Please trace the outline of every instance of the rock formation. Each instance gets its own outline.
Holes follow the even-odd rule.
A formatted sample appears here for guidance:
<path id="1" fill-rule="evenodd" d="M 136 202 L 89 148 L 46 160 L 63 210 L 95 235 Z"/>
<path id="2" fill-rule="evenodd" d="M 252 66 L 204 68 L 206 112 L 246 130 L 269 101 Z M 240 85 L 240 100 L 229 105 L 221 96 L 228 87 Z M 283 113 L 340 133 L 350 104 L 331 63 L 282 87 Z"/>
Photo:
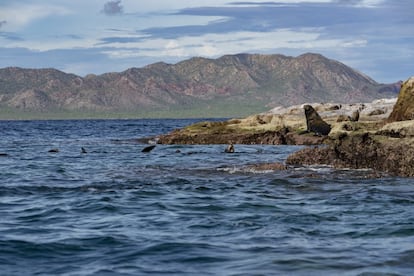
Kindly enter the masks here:
<path id="1" fill-rule="evenodd" d="M 290 145 L 317 145 L 323 143 L 327 136 L 316 136 L 312 133 L 306 133 L 308 129 L 303 109 L 305 105 L 296 105 L 289 107 L 276 107 L 264 113 L 253 115 L 240 119 L 233 119 L 221 122 L 200 122 L 158 137 L 157 142 L 163 144 L 227 144 L 231 141 L 238 144 L 270 144 L 279 145 L 283 144 Z M 330 133 L 333 135 L 338 132 L 347 131 L 357 128 L 370 122 L 378 122 L 388 117 L 397 99 L 384 99 L 376 100 L 370 103 L 350 104 L 322 103 L 309 103 L 319 115 L 327 124 L 331 124 L 333 128 Z M 358 124 L 351 122 L 352 113 L 359 110 Z M 374 110 L 383 110 L 380 114 L 373 115 L 369 114 Z M 346 122 L 340 123 L 337 122 L 339 117 L 344 117 Z"/>
<path id="2" fill-rule="evenodd" d="M 414 122 L 413 118 L 414 106 L 414 78 L 410 78 L 408 81 L 404 82 L 397 102 L 389 118 L 379 121 L 360 123 L 354 123 L 350 125 L 343 123 L 336 125 L 329 138 L 325 141 L 327 146 L 322 147 L 306 148 L 295 153 L 288 157 L 286 163 L 289 165 L 301 165 L 322 164 L 331 165 L 335 167 L 343 167 L 359 169 L 366 169 L 367 168 L 393 175 L 408 177 L 414 177 Z"/>
<path id="3" fill-rule="evenodd" d="M 379 172 L 383 172 L 392 175 L 410 177 L 414 176 L 414 139 L 387 139 L 378 135 L 365 132 L 349 135 L 345 134 L 329 141 L 328 146 L 312 148 L 305 148 L 289 156 L 285 163 L 288 165 L 330 165 L 339 168 L 368 169 L 372 169 Z"/>
<path id="4" fill-rule="evenodd" d="M 414 77 L 411 78 L 404 82 L 402 85 L 398 99 L 390 116 L 388 122 L 402 121 L 406 120 L 410 120 L 414 119 Z"/>
<path id="5" fill-rule="evenodd" d="M 202 122 L 160 137 L 160 143 L 220 143 L 225 144 L 229 141 L 244 144 L 280 144 L 325 145 L 305 148 L 289 156 L 285 163 L 289 166 L 310 165 L 329 165 L 340 168 L 367 169 L 372 169 L 376 177 L 384 174 L 408 177 L 414 177 L 414 120 L 412 120 L 414 112 L 414 78 L 411 78 L 402 85 L 398 99 L 385 99 L 377 100 L 371 103 L 351 104 L 306 104 L 287 108 L 277 107 L 265 113 L 250 116 L 243 119 L 235 119 L 224 122 Z M 305 130 L 328 135 L 323 137 L 307 134 Z M 306 116 L 302 114 L 304 108 Z"/>

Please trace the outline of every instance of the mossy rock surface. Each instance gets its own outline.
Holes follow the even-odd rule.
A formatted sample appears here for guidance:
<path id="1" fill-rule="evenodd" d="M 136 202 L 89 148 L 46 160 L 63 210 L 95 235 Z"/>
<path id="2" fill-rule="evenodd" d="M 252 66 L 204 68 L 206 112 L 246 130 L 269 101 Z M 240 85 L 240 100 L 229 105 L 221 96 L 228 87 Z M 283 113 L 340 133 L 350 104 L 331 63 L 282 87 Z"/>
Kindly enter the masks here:
<path id="1" fill-rule="evenodd" d="M 401 88 L 398 99 L 390 116 L 388 120 L 390 122 L 409 120 L 414 119 L 414 77 L 411 78 L 404 82 Z"/>

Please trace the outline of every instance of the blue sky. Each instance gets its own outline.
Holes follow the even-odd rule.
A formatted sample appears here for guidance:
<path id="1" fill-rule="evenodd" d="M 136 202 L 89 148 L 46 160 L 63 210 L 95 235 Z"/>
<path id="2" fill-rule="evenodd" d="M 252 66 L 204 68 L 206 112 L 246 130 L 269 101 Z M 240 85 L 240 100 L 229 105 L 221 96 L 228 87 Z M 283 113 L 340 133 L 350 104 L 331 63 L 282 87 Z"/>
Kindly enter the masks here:
<path id="1" fill-rule="evenodd" d="M 406 79 L 414 74 L 414 0 L 314 0 L 246 1 L 206 0 L 202 1 L 186 0 L 152 0 L 148 1 L 134 0 L 18 0 L 0 0 L 0 67 L 15 66 L 30 68 L 53 68 L 83 76 L 89 73 L 119 72 L 131 67 L 140 67 L 159 61 L 174 63 L 195 56 L 215 58 L 228 54 L 247 53 L 280 54 L 295 56 L 308 52 L 318 53 L 340 61 L 366 74 L 379 82 L 388 83 Z"/>

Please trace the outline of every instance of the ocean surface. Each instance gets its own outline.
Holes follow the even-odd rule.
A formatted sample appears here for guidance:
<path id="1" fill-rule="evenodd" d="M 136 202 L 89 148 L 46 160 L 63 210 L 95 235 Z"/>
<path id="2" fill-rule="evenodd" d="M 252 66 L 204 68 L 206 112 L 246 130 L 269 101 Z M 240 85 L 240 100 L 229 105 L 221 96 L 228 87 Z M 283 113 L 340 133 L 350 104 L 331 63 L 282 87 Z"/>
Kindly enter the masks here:
<path id="1" fill-rule="evenodd" d="M 370 178 L 370 172 L 362 170 L 335 170 L 329 167 L 292 168 L 286 171 L 257 171 L 250 169 L 248 165 L 272 162 L 283 162 L 289 154 L 301 148 L 297 146 L 235 145 L 235 154 L 223 154 L 226 145 L 158 145 L 149 153 L 140 152 L 146 145 L 139 139 L 170 131 L 194 122 L 195 120 L 66 120 L 60 121 L 0 121 L 0 275 L 414 275 L 414 180 L 394 177 Z M 81 153 L 82 146 L 88 153 Z M 48 152 L 56 148 L 60 152 Z"/>

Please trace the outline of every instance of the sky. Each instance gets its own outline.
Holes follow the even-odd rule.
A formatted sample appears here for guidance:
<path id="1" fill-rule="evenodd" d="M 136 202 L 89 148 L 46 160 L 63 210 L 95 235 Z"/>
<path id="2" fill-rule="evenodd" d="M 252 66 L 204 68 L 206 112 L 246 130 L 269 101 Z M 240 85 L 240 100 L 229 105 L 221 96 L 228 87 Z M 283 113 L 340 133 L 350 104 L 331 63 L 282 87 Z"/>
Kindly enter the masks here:
<path id="1" fill-rule="evenodd" d="M 269 1 L 205 0 L 201 1 L 185 0 L 0 0 L 0 68 L 12 66 L 28 68 L 55 68 L 65 72 L 84 76 L 91 73 L 120 72 L 132 67 L 140 67 L 157 62 L 175 63 L 193 57 L 217 58 L 224 55 L 241 53 L 262 54 L 279 54 L 295 56 L 310 52 L 318 53 L 346 64 L 381 83 L 391 83 L 414 76 L 414 0 L 289 0 Z"/>

